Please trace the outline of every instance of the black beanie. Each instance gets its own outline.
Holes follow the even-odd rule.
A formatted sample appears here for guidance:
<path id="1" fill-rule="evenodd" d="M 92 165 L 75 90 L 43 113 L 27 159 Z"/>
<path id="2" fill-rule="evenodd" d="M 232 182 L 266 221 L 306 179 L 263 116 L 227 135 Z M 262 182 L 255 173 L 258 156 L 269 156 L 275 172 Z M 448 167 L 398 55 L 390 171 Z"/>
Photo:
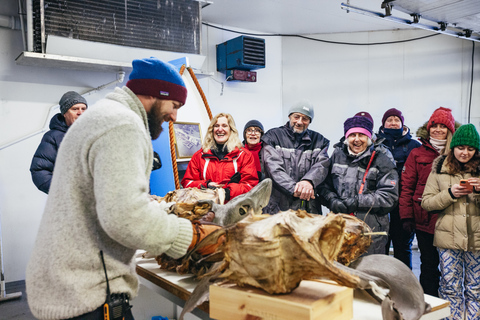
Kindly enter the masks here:
<path id="1" fill-rule="evenodd" d="M 84 104 L 88 107 L 86 99 L 76 92 L 72 91 L 69 91 L 64 94 L 60 100 L 59 105 L 61 114 L 64 115 L 70 108 L 76 104 L 80 103 Z"/>
<path id="2" fill-rule="evenodd" d="M 264 128 L 261 122 L 257 120 L 251 120 L 247 122 L 244 128 L 243 133 L 244 138 L 246 141 L 246 136 L 245 131 L 246 133 L 247 128 L 252 127 L 256 127 L 260 128 L 261 132 L 261 134 L 262 136 L 264 132 Z"/>

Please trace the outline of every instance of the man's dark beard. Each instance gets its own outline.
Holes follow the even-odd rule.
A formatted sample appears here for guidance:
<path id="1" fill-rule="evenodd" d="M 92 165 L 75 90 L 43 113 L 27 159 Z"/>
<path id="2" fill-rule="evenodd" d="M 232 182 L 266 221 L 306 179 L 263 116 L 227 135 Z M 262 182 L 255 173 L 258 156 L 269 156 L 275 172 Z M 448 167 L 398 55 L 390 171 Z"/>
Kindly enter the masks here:
<path id="1" fill-rule="evenodd" d="M 149 130 L 151 137 L 152 140 L 156 140 L 159 136 L 163 130 L 162 125 L 164 121 L 163 120 L 163 115 L 160 111 L 160 107 L 159 107 L 156 102 L 152 107 L 150 111 L 147 115 L 148 120 Z"/>

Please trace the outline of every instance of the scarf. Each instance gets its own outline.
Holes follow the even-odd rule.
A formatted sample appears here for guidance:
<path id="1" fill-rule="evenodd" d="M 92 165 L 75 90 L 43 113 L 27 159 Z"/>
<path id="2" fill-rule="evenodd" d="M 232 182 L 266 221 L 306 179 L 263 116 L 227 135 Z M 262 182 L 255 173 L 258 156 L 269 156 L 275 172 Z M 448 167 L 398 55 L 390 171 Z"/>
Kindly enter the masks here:
<path id="1" fill-rule="evenodd" d="M 261 169 L 260 158 L 259 153 L 262 148 L 262 143 L 260 142 L 252 146 L 248 145 L 250 144 L 245 144 L 245 149 L 246 149 L 252 153 L 254 160 L 254 161 L 256 168 L 257 171 L 261 171 Z"/>
<path id="2" fill-rule="evenodd" d="M 442 154 L 442 152 L 445 148 L 447 140 L 446 139 L 444 140 L 435 139 L 431 137 L 430 138 L 430 144 L 440 153 L 438 154 Z"/>

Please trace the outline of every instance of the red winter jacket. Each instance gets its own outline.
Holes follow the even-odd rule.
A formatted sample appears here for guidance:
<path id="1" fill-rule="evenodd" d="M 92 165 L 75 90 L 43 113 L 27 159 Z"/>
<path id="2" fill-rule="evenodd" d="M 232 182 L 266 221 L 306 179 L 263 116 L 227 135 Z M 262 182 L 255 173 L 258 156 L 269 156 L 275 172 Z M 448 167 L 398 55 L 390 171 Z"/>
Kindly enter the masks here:
<path id="1" fill-rule="evenodd" d="M 401 190 L 399 200 L 399 213 L 401 219 L 411 218 L 415 220 L 415 228 L 421 231 L 434 234 L 437 215 L 428 212 L 421 207 L 422 196 L 424 191 L 427 179 L 431 171 L 433 160 L 440 155 L 429 142 L 421 138 L 422 146 L 412 150 L 405 163 L 401 179 Z"/>
<path id="2" fill-rule="evenodd" d="M 210 150 L 206 153 L 201 149 L 194 154 L 191 159 L 181 183 L 184 188 L 193 187 L 200 188 L 202 187 L 207 188 L 208 182 L 215 182 L 220 184 L 224 184 L 223 188 L 226 189 L 226 200 L 229 200 L 241 194 L 248 192 L 259 182 L 253 156 L 250 152 L 243 148 L 236 148 L 229 153 L 220 161 Z M 238 172 L 240 176 L 234 177 L 234 181 L 229 181 Z"/>

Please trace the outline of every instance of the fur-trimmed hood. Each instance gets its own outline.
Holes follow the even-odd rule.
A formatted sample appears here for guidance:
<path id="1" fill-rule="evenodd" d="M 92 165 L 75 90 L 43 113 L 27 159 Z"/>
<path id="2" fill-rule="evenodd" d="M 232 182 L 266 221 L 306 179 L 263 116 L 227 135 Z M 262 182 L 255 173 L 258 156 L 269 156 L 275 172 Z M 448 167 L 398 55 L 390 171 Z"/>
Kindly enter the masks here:
<path id="1" fill-rule="evenodd" d="M 429 137 L 429 133 L 427 129 L 428 121 L 426 121 L 422 126 L 417 129 L 416 134 L 417 137 L 422 139 L 428 141 Z M 456 121 L 455 122 L 455 130 L 456 130 L 462 125 L 460 122 Z"/>

